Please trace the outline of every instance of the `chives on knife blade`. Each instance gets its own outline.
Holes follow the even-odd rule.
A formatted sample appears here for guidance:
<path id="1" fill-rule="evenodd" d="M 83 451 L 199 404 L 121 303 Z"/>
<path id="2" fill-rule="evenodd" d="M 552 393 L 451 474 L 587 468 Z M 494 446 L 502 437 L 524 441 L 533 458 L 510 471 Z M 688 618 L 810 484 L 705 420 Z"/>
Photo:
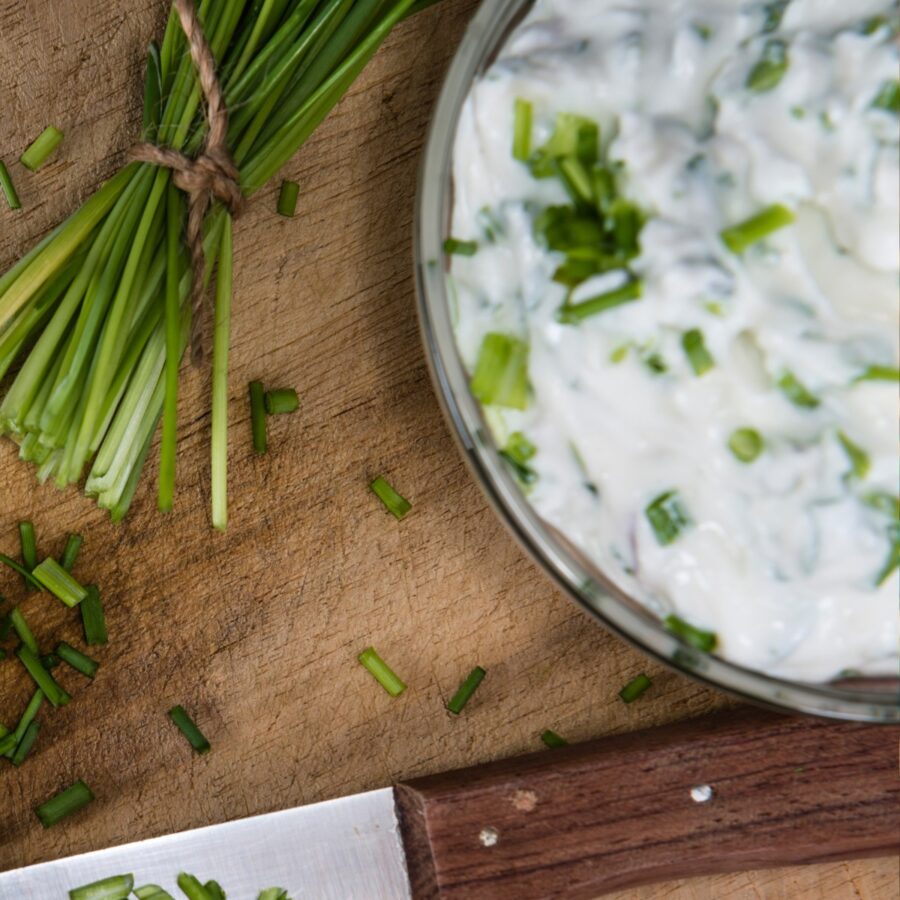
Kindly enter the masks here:
<path id="1" fill-rule="evenodd" d="M 290 218 L 295 216 L 299 194 L 299 184 L 290 180 L 286 180 L 282 183 L 277 204 L 277 211 L 279 215 Z"/>
<path id="2" fill-rule="evenodd" d="M 63 133 L 53 126 L 48 126 L 33 142 L 25 151 L 20 158 L 20 162 L 32 172 L 40 168 L 55 151 L 63 140 Z"/>
<path id="3" fill-rule="evenodd" d="M 171 720 L 179 729 L 195 751 L 199 754 L 206 754 L 210 749 L 209 742 L 182 706 L 176 705 L 169 710 L 168 714 Z"/>
<path id="4" fill-rule="evenodd" d="M 461 684 L 451 699 L 447 704 L 447 709 L 454 714 L 459 715 L 485 677 L 487 672 L 480 666 L 476 666 Z"/>
<path id="5" fill-rule="evenodd" d="M 94 796 L 91 790 L 81 779 L 36 808 L 35 812 L 42 824 L 46 828 L 53 826 L 62 819 L 80 810 L 93 800 Z"/>
<path id="6" fill-rule="evenodd" d="M 405 691 L 407 686 L 392 670 L 371 646 L 359 654 L 358 660 L 392 697 L 397 697 Z"/>
<path id="7" fill-rule="evenodd" d="M 270 415 L 277 415 L 295 412 L 299 407 L 299 399 L 296 391 L 292 388 L 282 388 L 266 391 L 265 396 L 265 406 L 266 412 Z"/>
<path id="8" fill-rule="evenodd" d="M 383 477 L 379 476 L 370 483 L 370 488 L 382 502 L 387 510 L 398 520 L 402 520 L 412 508 L 412 504 L 395 490 Z"/>
<path id="9" fill-rule="evenodd" d="M 105 645 L 108 641 L 108 635 L 104 612 L 99 591 L 96 586 L 90 584 L 87 588 L 87 595 L 79 606 L 82 618 L 82 624 L 86 645 Z"/>
<path id="10" fill-rule="evenodd" d="M 69 890 L 69 900 L 125 900 L 130 894 L 134 886 L 134 876 L 129 874 L 113 876 L 75 888 Z"/>

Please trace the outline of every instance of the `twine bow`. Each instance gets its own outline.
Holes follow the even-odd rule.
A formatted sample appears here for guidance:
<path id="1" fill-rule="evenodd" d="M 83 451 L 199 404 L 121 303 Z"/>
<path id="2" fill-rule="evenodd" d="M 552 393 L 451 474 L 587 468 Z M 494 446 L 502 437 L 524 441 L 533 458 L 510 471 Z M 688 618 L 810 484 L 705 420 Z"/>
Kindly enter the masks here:
<path id="1" fill-rule="evenodd" d="M 202 149 L 196 158 L 189 157 L 175 150 L 149 143 L 140 143 L 130 150 L 131 159 L 173 169 L 173 183 L 188 195 L 188 214 L 185 236 L 191 259 L 192 276 L 191 297 L 192 316 L 191 337 L 191 358 L 194 365 L 199 365 L 205 360 L 209 317 L 204 312 L 205 257 L 203 247 L 203 220 L 213 200 L 218 198 L 234 216 L 242 210 L 244 200 L 239 181 L 239 174 L 227 146 L 228 116 L 221 87 L 217 79 L 215 59 L 204 34 L 192 0 L 174 0 L 173 4 L 185 34 L 207 109 L 208 132 Z"/>

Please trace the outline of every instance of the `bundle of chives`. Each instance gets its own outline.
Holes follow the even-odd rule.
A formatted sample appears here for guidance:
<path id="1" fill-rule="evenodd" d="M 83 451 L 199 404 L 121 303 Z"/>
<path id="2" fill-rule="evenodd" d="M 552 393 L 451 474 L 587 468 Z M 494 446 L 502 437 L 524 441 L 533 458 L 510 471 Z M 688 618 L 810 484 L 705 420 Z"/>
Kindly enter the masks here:
<path id="1" fill-rule="evenodd" d="M 35 463 L 40 481 L 53 478 L 60 487 L 79 482 L 87 471 L 85 490 L 118 521 L 127 513 L 159 420 L 163 420 L 159 492 L 159 507 L 170 510 L 174 493 L 178 371 L 191 328 L 190 271 L 180 243 L 185 201 L 172 184 L 171 170 L 132 162 L 101 187 L 82 207 L 0 278 L 0 378 L 18 368 L 0 403 L 0 431 L 18 442 L 22 459 Z M 426 0 L 197 0 L 197 12 L 218 68 L 218 76 L 230 114 L 227 142 L 239 171 L 242 193 L 249 198 L 275 175 L 337 103 L 396 24 L 430 3 Z M 159 50 L 151 49 L 145 87 L 144 139 L 193 157 L 202 149 L 207 130 L 197 78 L 176 13 L 172 12 Z M 232 259 L 230 213 L 217 203 L 205 219 L 206 281 L 218 261 L 213 360 L 212 485 L 213 525 L 226 527 L 227 371 Z"/>

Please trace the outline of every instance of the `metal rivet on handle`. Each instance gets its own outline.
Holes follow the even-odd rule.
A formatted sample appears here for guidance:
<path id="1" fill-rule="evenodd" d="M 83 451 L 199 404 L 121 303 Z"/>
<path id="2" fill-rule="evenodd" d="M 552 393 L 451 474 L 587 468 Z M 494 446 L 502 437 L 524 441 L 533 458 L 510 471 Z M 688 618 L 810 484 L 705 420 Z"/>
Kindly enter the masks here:
<path id="1" fill-rule="evenodd" d="M 708 784 L 704 784 L 693 787 L 690 792 L 691 799 L 697 803 L 705 803 L 711 800 L 714 795 L 714 789 Z"/>
<path id="2" fill-rule="evenodd" d="M 484 827 L 479 834 L 479 840 L 482 846 L 487 847 L 493 847 L 499 842 L 499 833 L 494 827 Z"/>

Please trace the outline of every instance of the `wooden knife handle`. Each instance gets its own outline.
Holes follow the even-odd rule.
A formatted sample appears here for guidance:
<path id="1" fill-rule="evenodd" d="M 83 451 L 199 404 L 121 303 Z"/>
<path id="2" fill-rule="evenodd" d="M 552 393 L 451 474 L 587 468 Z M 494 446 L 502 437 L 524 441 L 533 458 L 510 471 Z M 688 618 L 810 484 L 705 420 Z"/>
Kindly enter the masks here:
<path id="1" fill-rule="evenodd" d="M 899 728 L 791 717 L 746 708 L 676 724 L 625 734 L 460 771 L 413 780 L 395 787 L 395 798 L 415 900 L 438 898 L 521 900 L 533 898 L 594 898 L 605 892 L 654 881 L 762 867 L 892 854 L 900 841 L 900 782 L 896 773 Z M 702 803 L 692 798 L 692 788 L 711 787 L 712 798 Z"/>

